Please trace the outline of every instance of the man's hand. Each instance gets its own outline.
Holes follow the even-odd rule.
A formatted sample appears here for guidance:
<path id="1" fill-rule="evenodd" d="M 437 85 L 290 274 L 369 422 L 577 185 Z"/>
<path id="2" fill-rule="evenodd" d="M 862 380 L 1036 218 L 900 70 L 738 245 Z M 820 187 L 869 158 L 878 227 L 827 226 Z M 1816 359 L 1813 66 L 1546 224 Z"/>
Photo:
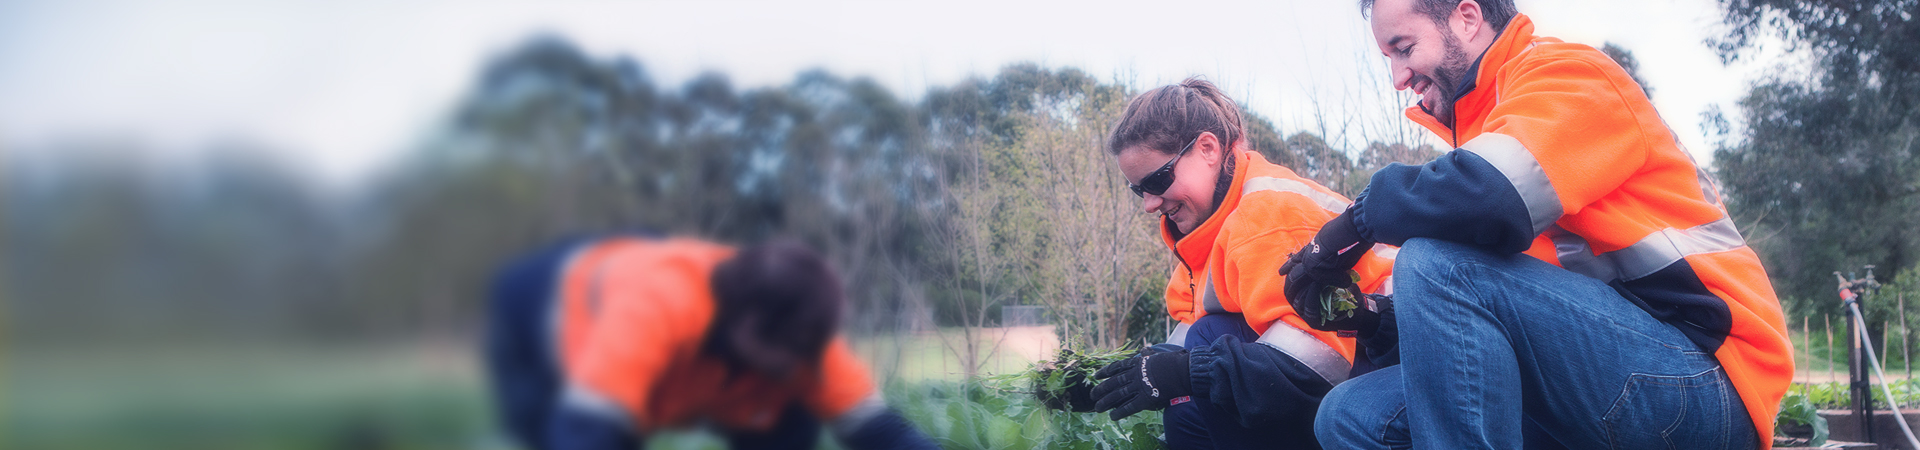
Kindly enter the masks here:
<path id="1" fill-rule="evenodd" d="M 1377 314 L 1370 315 L 1352 269 L 1374 244 L 1361 238 L 1349 214 L 1341 214 L 1325 224 L 1311 242 L 1295 253 L 1279 269 L 1280 274 L 1286 276 L 1284 293 L 1294 310 L 1311 327 L 1323 331 L 1346 330 L 1359 330 L 1377 325 Z"/>
<path id="2" fill-rule="evenodd" d="M 1134 356 L 1108 365 L 1097 372 L 1094 377 L 1104 380 L 1092 390 L 1092 396 L 1098 399 L 1094 407 L 1095 411 L 1109 411 L 1110 418 L 1117 421 L 1144 410 L 1162 410 L 1169 406 L 1170 400 L 1191 395 L 1189 360 L 1188 353 L 1185 349 L 1173 350 L 1160 346 L 1144 349 Z"/>

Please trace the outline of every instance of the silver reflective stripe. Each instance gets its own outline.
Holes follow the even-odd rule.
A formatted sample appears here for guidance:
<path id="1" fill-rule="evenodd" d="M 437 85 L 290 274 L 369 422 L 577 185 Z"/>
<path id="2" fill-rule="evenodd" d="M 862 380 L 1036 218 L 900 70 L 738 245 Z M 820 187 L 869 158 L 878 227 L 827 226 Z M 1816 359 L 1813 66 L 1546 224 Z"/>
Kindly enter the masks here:
<path id="1" fill-rule="evenodd" d="M 1383 244 L 1376 244 L 1369 250 L 1375 257 L 1390 260 L 1396 259 L 1399 251 L 1399 247 Z"/>
<path id="2" fill-rule="evenodd" d="M 1281 321 L 1275 321 L 1256 342 L 1278 350 L 1307 366 L 1331 385 L 1337 385 L 1346 380 L 1351 369 L 1350 363 L 1334 349 L 1306 332 Z"/>
<path id="3" fill-rule="evenodd" d="M 1479 156 L 1500 171 L 1517 191 L 1529 213 L 1533 233 L 1538 234 L 1543 232 L 1564 214 L 1564 209 L 1559 197 L 1546 173 L 1533 154 L 1515 138 L 1500 133 L 1486 133 L 1461 145 L 1461 149 Z"/>
<path id="4" fill-rule="evenodd" d="M 1384 259 L 1391 261 L 1396 259 L 1400 248 L 1395 246 L 1376 243 L 1369 251 L 1374 257 Z M 1373 294 L 1392 296 L 1393 283 L 1391 274 L 1390 272 L 1382 277 L 1380 286 Z"/>
<path id="5" fill-rule="evenodd" d="M 1317 190 L 1306 184 L 1296 180 L 1272 177 L 1254 177 L 1247 180 L 1243 185 L 1243 196 L 1262 191 L 1274 191 L 1294 193 L 1304 196 L 1325 210 L 1336 214 L 1344 212 L 1350 202 L 1337 196 Z"/>
<path id="6" fill-rule="evenodd" d="M 1187 335 L 1191 327 L 1190 324 L 1183 322 L 1176 322 L 1177 324 L 1173 330 L 1169 334 L 1165 343 L 1179 346 L 1184 348 Z"/>
<path id="7" fill-rule="evenodd" d="M 543 323 L 545 327 L 542 331 L 542 337 L 546 339 L 548 367 L 562 368 L 564 362 L 562 358 L 566 350 L 563 346 L 562 330 L 565 307 L 565 288 L 567 284 L 567 277 L 580 263 L 581 256 L 590 248 L 592 244 L 580 244 L 569 250 L 559 267 L 548 295 Z"/>
<path id="8" fill-rule="evenodd" d="M 1210 269 L 1205 273 L 1206 277 L 1204 288 L 1203 309 L 1206 313 L 1213 314 L 1229 313 L 1229 311 L 1225 310 L 1221 303 L 1211 278 Z"/>
<path id="9" fill-rule="evenodd" d="M 631 414 L 611 399 L 596 392 L 574 383 L 568 383 L 562 396 L 561 407 L 567 410 L 581 413 L 587 416 L 602 420 L 628 431 L 632 431 L 635 424 Z"/>
<path id="10" fill-rule="evenodd" d="M 1589 243 L 1581 237 L 1557 228 L 1552 237 L 1562 268 L 1604 281 L 1620 280 L 1629 281 L 1644 277 L 1669 266 L 1687 256 L 1733 250 L 1746 246 L 1730 218 L 1724 217 L 1717 221 L 1683 230 L 1669 228 L 1650 234 L 1629 247 L 1598 255 L 1593 254 Z"/>
<path id="11" fill-rule="evenodd" d="M 873 419 L 885 412 L 887 407 L 883 397 L 878 391 L 862 400 L 853 407 L 839 417 L 831 419 L 828 425 L 832 434 L 843 443 Z"/>

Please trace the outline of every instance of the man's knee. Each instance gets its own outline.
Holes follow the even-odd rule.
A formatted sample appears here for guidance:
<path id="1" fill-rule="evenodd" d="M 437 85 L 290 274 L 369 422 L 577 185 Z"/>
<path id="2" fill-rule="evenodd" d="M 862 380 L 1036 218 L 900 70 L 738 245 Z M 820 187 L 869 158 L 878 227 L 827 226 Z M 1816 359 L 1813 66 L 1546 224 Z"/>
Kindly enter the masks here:
<path id="1" fill-rule="evenodd" d="M 1461 301 L 1483 301 L 1465 293 L 1483 291 L 1473 286 L 1502 282 L 1485 276 L 1488 272 L 1500 272 L 1520 269 L 1514 257 L 1527 257 L 1515 255 L 1499 255 L 1484 248 L 1454 242 L 1425 238 L 1407 240 L 1395 260 L 1394 280 L 1396 296 L 1396 306 L 1402 309 L 1401 319 L 1406 320 L 1412 311 L 1438 302 Z"/>
<path id="2" fill-rule="evenodd" d="M 1445 277 L 1457 263 L 1474 257 L 1483 252 L 1470 246 L 1442 240 L 1427 238 L 1414 238 L 1406 241 L 1395 257 L 1394 276 L 1397 283 L 1413 278 L 1430 279 L 1436 277 Z"/>
<path id="3" fill-rule="evenodd" d="M 1389 430 L 1404 411 L 1405 405 L 1400 366 L 1392 366 L 1348 381 L 1337 386 L 1324 397 L 1315 419 L 1314 432 L 1320 443 L 1328 448 L 1380 448 L 1390 441 Z"/>

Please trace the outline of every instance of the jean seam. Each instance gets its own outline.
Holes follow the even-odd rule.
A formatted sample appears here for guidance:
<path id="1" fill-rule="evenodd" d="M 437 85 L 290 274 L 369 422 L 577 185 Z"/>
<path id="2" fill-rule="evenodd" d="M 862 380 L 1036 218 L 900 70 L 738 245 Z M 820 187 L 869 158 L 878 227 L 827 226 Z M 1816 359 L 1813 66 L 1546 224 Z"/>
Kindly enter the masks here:
<path id="1" fill-rule="evenodd" d="M 1383 448 L 1389 448 L 1386 439 L 1387 433 L 1392 427 L 1392 422 L 1405 412 L 1406 406 L 1403 404 L 1389 415 L 1387 420 L 1382 425 L 1378 434 L 1376 441 L 1380 443 Z"/>
<path id="2" fill-rule="evenodd" d="M 1484 433 L 1487 420 L 1485 413 L 1485 405 L 1481 402 L 1484 398 L 1486 392 L 1472 392 L 1463 399 L 1461 403 L 1470 403 L 1464 411 L 1476 413 L 1472 419 L 1474 426 L 1480 428 L 1479 432 Z M 1480 284 L 1472 282 L 1456 284 L 1457 288 L 1464 298 L 1470 298 L 1473 307 L 1484 311 L 1488 310 L 1483 296 L 1477 288 Z M 1449 275 L 1455 280 L 1476 280 L 1469 272 L 1481 265 L 1462 259 L 1449 268 Z M 1460 364 L 1455 366 L 1459 372 L 1459 379 L 1478 379 L 1469 377 L 1473 368 L 1478 366 L 1471 364 Z M 1476 382 L 1473 387 L 1481 387 Z"/>
<path id="3" fill-rule="evenodd" d="M 1721 416 L 1720 423 L 1725 423 L 1729 425 L 1721 428 L 1719 441 L 1721 449 L 1727 449 L 1731 442 L 1730 432 L 1734 428 L 1728 405 L 1728 397 L 1727 393 L 1728 383 L 1715 383 L 1717 388 L 1717 394 L 1715 398 L 1719 403 L 1719 409 Z"/>
<path id="4" fill-rule="evenodd" d="M 1700 383 L 1691 381 L 1723 369 L 1719 365 L 1699 372 L 1687 375 L 1661 375 L 1637 372 L 1629 375 L 1618 397 L 1601 417 L 1601 424 L 1608 440 L 1608 447 L 1612 449 L 1620 449 L 1620 443 L 1615 428 L 1615 413 L 1620 411 L 1624 404 L 1629 402 L 1636 387 L 1642 385 L 1655 385 L 1676 387 L 1686 389 L 1706 387 Z M 1711 383 L 1718 394 L 1717 398 L 1720 403 L 1723 418 L 1722 422 L 1726 423 L 1726 391 L 1728 383 L 1715 378 Z M 1677 418 L 1660 433 L 1669 448 L 1676 448 L 1669 437 L 1685 419 L 1686 409 L 1682 407 L 1681 416 Z M 1656 382 L 1660 379 L 1682 379 L 1690 382 Z M 1685 401 L 1691 401 L 1691 396 L 1682 396 Z M 1728 440 L 1722 438 L 1722 448 Z M 1726 435 L 1724 428 L 1721 433 Z"/>
<path id="5" fill-rule="evenodd" d="M 1688 413 L 1688 409 L 1685 404 L 1692 402 L 1691 396 L 1686 395 L 1682 395 L 1681 399 L 1683 403 L 1682 408 L 1679 409 L 1679 415 L 1661 433 L 1662 440 L 1666 445 L 1669 450 L 1677 450 L 1677 446 L 1674 443 L 1671 436 L 1687 418 Z M 1688 389 L 1694 386 L 1682 386 L 1675 386 L 1684 389 Z"/>
<path id="6" fill-rule="evenodd" d="M 1601 417 L 1602 425 L 1606 433 L 1609 449 L 1620 450 L 1620 444 L 1612 417 L 1617 410 L 1628 400 L 1635 386 L 1634 379 L 1635 374 L 1628 377 L 1615 401 Z"/>

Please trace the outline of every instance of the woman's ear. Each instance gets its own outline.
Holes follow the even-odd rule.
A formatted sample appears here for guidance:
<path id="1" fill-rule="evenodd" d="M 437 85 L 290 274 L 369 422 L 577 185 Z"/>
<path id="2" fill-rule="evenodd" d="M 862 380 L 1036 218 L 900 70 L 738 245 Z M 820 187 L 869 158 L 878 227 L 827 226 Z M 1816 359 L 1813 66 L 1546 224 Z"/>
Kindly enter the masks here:
<path id="1" fill-rule="evenodd" d="M 1203 159 L 1208 162 L 1208 166 L 1217 168 L 1224 162 L 1225 158 L 1228 154 L 1228 149 L 1224 146 L 1222 141 L 1215 136 L 1211 131 L 1202 133 L 1196 139 L 1194 151 L 1200 152 Z"/>

